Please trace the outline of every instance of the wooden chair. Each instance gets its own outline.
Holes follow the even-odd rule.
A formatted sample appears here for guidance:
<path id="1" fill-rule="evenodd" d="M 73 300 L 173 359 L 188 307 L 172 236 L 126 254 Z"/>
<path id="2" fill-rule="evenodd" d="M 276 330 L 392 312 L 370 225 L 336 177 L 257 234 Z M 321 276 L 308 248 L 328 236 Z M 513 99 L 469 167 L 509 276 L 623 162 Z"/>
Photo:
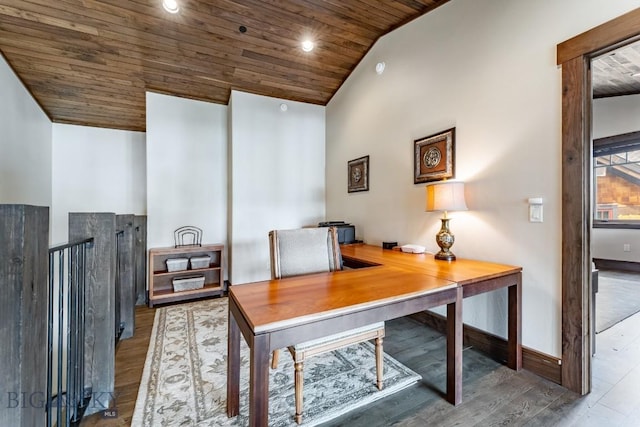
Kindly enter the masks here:
<path id="1" fill-rule="evenodd" d="M 290 230 L 274 230 L 269 233 L 272 278 L 277 279 L 293 276 L 323 272 L 342 270 L 342 259 L 338 242 L 337 231 L 335 227 L 321 227 Z M 295 419 L 298 424 L 302 423 L 303 403 L 303 364 L 307 358 L 355 344 L 373 339 L 375 340 L 376 360 L 377 388 L 381 390 L 383 386 L 383 339 L 385 332 L 384 321 L 340 333 L 293 345 L 287 348 L 294 359 L 295 375 Z M 279 350 L 274 350 L 272 357 L 272 369 L 278 366 Z"/>

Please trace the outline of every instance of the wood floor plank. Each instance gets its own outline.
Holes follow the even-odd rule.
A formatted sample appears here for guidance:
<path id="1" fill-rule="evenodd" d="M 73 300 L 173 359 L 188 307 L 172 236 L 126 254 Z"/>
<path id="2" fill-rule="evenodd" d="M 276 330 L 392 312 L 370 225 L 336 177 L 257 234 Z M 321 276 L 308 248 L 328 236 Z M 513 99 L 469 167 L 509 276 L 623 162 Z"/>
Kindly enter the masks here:
<path id="1" fill-rule="evenodd" d="M 375 427 L 400 426 L 408 427 L 427 426 L 439 427 L 503 425 L 536 427 L 565 426 L 611 426 L 636 427 L 640 425 L 640 388 L 636 387 L 640 362 L 636 356 L 640 343 L 640 315 L 636 315 L 599 335 L 599 364 L 594 364 L 594 390 L 590 395 L 582 397 L 525 370 L 516 372 L 485 356 L 473 348 L 466 348 L 463 354 L 463 402 L 457 406 L 450 405 L 444 398 L 446 379 L 446 341 L 441 334 L 410 318 L 402 318 L 387 322 L 385 342 L 385 351 L 421 375 L 424 379 L 413 386 L 329 422 L 325 426 Z M 117 419 L 103 419 L 99 413 L 83 419 L 81 426 L 113 427 L 130 426 L 156 309 L 136 306 L 136 330 L 133 338 L 120 342 L 116 356 L 116 376 L 115 380 Z M 605 366 L 619 364 L 624 360 L 626 373 L 617 373 L 616 382 L 609 382 L 603 372 L 596 376 L 599 365 L 606 372 Z M 626 406 L 611 408 L 605 404 L 616 407 L 619 398 L 624 398 Z M 615 359 L 616 353 L 622 353 L 622 359 Z M 615 342 L 621 343 L 618 349 Z"/>
<path id="2" fill-rule="evenodd" d="M 535 417 L 526 422 L 523 426 L 531 427 L 569 426 L 576 422 L 589 408 L 589 405 L 585 399 L 581 399 L 577 394 L 569 390 L 565 390 L 563 394 Z"/>
<path id="3" fill-rule="evenodd" d="M 116 353 L 115 368 L 115 410 L 117 410 L 117 418 L 104 418 L 101 412 L 82 419 L 81 426 L 94 427 L 105 427 L 130 426 L 143 369 L 155 315 L 155 309 L 151 309 L 145 306 L 136 306 L 135 330 L 133 337 L 119 342 Z"/>
<path id="4" fill-rule="evenodd" d="M 479 380 L 475 387 L 463 387 L 463 401 L 459 406 L 446 405 L 447 402 L 437 402 L 429 408 L 425 408 L 417 415 L 430 425 L 447 426 L 463 425 L 471 420 L 484 420 L 488 414 L 492 413 L 505 401 L 505 396 L 509 396 L 523 393 L 531 388 L 531 381 L 522 375 L 518 375 L 506 367 L 499 367 Z"/>
<path id="5" fill-rule="evenodd" d="M 495 427 L 509 425 L 523 424 L 541 413 L 553 402 L 562 396 L 565 391 L 562 387 L 552 383 L 544 383 L 536 381 L 535 385 L 533 385 L 524 393 L 517 395 L 484 420 L 476 424 L 477 426 Z"/>

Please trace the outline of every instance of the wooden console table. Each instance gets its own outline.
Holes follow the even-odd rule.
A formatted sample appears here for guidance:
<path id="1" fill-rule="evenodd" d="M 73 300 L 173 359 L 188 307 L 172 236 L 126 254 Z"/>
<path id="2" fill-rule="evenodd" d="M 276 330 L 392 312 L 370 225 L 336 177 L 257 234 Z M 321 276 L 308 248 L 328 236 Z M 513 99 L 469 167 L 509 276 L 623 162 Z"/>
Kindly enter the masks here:
<path id="1" fill-rule="evenodd" d="M 251 426 L 268 426 L 269 354 L 275 349 L 380 321 L 392 319 L 447 304 L 447 400 L 453 404 L 460 404 L 462 395 L 462 298 L 504 287 L 509 288 L 509 366 L 514 369 L 521 369 L 521 268 L 497 264 L 466 260 L 451 262 L 434 260 L 431 255 L 404 254 L 367 245 L 348 245 L 342 247 L 344 263 L 355 263 L 364 268 L 260 282 L 232 287 L 229 292 L 227 411 L 229 418 L 239 413 L 240 332 L 250 346 L 250 360 L 249 413 Z"/>

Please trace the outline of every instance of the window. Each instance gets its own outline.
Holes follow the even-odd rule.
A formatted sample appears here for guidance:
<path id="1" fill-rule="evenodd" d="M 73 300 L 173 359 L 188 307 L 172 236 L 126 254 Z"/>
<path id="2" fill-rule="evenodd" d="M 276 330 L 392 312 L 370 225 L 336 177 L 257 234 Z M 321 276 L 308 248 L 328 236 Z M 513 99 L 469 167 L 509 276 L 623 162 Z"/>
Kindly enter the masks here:
<path id="1" fill-rule="evenodd" d="M 594 140 L 593 150 L 594 226 L 601 225 L 608 223 L 619 225 L 628 224 L 640 225 L 640 131 L 632 133 Z"/>

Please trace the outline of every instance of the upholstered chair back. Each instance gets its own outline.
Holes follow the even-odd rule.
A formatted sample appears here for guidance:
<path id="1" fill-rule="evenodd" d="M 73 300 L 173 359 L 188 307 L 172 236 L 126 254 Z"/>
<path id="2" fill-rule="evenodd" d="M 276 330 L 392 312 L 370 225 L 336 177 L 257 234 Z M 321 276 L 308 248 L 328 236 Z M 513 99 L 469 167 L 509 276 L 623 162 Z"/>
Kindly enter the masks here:
<path id="1" fill-rule="evenodd" d="M 271 257 L 271 273 L 273 280 L 291 276 L 334 271 L 342 269 L 342 260 L 335 227 L 320 227 L 316 228 L 305 228 L 289 230 L 273 230 L 269 234 Z"/>

